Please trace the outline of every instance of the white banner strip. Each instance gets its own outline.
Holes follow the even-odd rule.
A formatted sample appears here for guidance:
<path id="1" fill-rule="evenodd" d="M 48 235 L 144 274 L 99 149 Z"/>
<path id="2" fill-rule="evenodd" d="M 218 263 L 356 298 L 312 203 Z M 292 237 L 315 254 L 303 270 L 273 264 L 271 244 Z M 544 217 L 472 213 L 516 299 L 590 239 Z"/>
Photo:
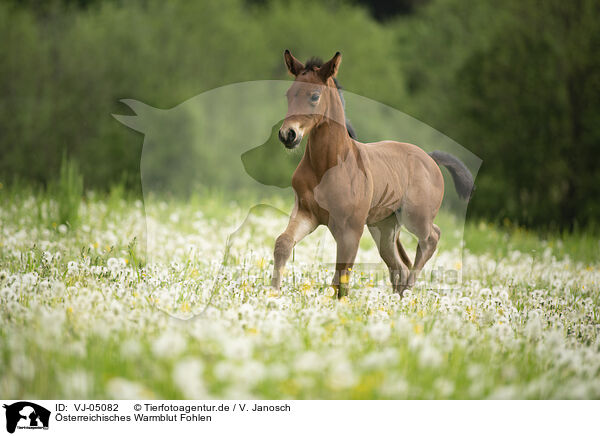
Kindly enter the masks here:
<path id="1" fill-rule="evenodd" d="M 115 401 L 91 401 L 3 400 L 6 412 L 2 414 L 0 434 L 12 433 L 24 436 L 37 429 L 45 429 L 44 435 L 73 435 L 140 434 L 221 435 L 299 435 L 342 434 L 346 435 L 397 434 L 417 435 L 430 434 L 492 435 L 521 434 L 586 434 L 596 428 L 598 403 L 591 401 L 297 401 L 255 401 L 251 400 L 231 401 L 210 400 L 202 401 L 123 400 Z"/>

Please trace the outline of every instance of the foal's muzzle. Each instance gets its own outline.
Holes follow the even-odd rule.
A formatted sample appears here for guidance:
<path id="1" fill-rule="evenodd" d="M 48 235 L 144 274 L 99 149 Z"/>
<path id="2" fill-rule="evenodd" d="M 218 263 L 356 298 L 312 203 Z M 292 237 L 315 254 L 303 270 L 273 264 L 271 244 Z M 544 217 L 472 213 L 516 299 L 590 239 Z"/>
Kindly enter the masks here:
<path id="1" fill-rule="evenodd" d="M 291 149 L 297 147 L 300 143 L 302 139 L 302 135 L 299 134 L 295 129 L 291 128 L 283 129 L 283 128 L 279 130 L 279 137 L 280 141 L 284 144 L 286 148 Z"/>

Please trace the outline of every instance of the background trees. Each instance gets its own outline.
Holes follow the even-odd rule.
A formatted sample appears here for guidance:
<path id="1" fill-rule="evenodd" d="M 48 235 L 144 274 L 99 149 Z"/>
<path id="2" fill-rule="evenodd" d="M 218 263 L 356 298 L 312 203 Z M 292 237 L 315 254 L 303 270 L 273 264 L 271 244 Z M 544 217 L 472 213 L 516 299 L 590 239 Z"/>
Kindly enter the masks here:
<path id="1" fill-rule="evenodd" d="M 600 45 L 600 4 L 592 0 L 492 1 L 467 2 L 455 0 L 399 1 L 390 9 L 369 1 L 328 2 L 284 1 L 160 2 L 152 0 L 129 2 L 92 0 L 39 2 L 32 0 L 26 2 L 0 1 L 0 181 L 24 180 L 36 184 L 46 184 L 56 176 L 64 150 L 79 162 L 87 186 L 102 189 L 123 178 L 132 189 L 138 189 L 142 137 L 118 124 L 109 114 L 124 111 L 119 98 L 138 98 L 156 107 L 169 108 L 201 92 L 230 83 L 250 80 L 287 78 L 280 54 L 287 47 L 301 58 L 343 51 L 346 60 L 340 79 L 346 89 L 403 110 L 448 135 L 484 159 L 477 181 L 478 189 L 469 211 L 493 219 L 507 218 L 525 225 L 570 227 L 599 221 L 600 180 L 595 159 L 600 141 L 600 59 L 595 51 Z"/>

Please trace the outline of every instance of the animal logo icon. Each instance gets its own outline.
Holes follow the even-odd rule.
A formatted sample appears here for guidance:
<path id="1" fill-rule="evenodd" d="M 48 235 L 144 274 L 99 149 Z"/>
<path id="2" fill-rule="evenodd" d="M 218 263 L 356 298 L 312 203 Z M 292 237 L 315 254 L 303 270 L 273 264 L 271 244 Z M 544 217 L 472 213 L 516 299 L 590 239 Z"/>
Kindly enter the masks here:
<path id="1" fill-rule="evenodd" d="M 10 434 L 14 433 L 17 428 L 22 429 L 48 429 L 51 412 L 47 409 L 35 403 L 25 401 L 21 401 L 8 405 L 4 405 L 6 417 L 6 429 Z"/>

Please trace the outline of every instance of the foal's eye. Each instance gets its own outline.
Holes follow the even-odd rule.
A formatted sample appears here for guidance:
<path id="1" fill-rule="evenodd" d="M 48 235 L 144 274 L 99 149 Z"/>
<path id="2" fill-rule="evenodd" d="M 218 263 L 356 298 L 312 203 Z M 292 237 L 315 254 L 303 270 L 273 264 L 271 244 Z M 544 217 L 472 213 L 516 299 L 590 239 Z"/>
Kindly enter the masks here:
<path id="1" fill-rule="evenodd" d="M 316 103 L 319 99 L 320 98 L 320 94 L 318 93 L 313 93 L 310 98 L 310 99 L 312 103 Z"/>

